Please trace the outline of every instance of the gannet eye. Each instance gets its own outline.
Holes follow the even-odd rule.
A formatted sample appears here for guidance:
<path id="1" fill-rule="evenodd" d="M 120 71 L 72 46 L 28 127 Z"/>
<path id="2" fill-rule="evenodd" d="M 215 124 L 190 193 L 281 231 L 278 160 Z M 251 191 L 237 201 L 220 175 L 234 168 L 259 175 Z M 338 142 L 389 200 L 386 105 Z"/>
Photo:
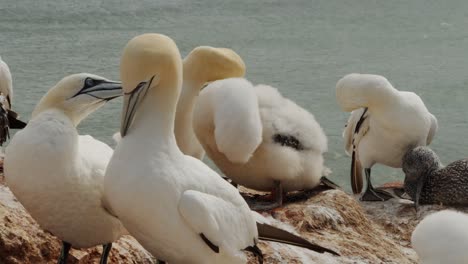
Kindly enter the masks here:
<path id="1" fill-rule="evenodd" d="M 90 87 L 94 86 L 94 80 L 91 78 L 86 78 L 85 81 L 85 87 Z"/>

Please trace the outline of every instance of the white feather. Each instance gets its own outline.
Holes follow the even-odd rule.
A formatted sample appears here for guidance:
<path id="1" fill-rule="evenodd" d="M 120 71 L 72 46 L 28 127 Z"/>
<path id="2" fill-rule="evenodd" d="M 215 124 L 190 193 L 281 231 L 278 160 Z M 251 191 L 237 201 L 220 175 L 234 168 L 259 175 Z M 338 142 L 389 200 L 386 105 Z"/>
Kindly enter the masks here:
<path id="1" fill-rule="evenodd" d="M 418 255 L 422 264 L 437 264 L 441 263 L 460 264 L 464 264 L 468 263 L 468 251 L 465 249 L 468 244 L 468 215 L 460 212 L 449 210 L 446 210 L 427 215 L 416 227 L 412 234 L 411 240 L 412 246 Z"/>
<path id="2" fill-rule="evenodd" d="M 271 190 L 276 180 L 281 182 L 286 191 L 296 190 L 306 188 L 312 188 L 319 184 L 322 173 L 327 171 L 323 164 L 323 154 L 327 149 L 327 139 L 322 129 L 315 119 L 314 116 L 293 102 L 283 97 L 275 88 L 265 85 L 258 85 L 254 87 L 246 80 L 241 78 L 232 78 L 213 82 L 200 93 L 194 112 L 193 128 L 198 139 L 203 146 L 207 154 L 224 173 L 236 183 L 258 190 Z M 278 144 L 273 139 L 276 134 L 283 134 L 293 136 L 299 140 L 303 150 L 299 150 Z M 237 156 L 245 158 L 243 162 L 231 158 L 233 151 Z M 260 123 L 257 117 L 260 113 Z"/>
<path id="3" fill-rule="evenodd" d="M 262 140 L 262 126 L 255 92 L 251 83 L 244 79 L 236 78 L 229 81 L 215 82 L 204 89 L 201 93 L 197 103 L 195 112 L 199 111 L 203 112 L 202 117 L 198 112 L 194 126 L 198 127 L 200 118 L 203 118 L 208 121 L 211 119 L 214 124 L 214 135 L 218 150 L 225 155 L 228 160 L 234 163 L 244 163 L 248 161 Z M 199 108 L 209 107 L 211 111 Z"/>
<path id="4" fill-rule="evenodd" d="M 174 133 L 174 124 L 177 96 L 181 88 L 182 66 L 180 55 L 174 42 L 167 37 L 155 34 L 145 34 L 131 40 L 124 51 L 121 67 L 123 86 L 129 93 L 133 88 L 130 84 L 137 84 L 143 81 L 141 76 L 163 75 L 162 82 L 149 87 L 145 96 L 136 109 L 135 118 L 127 133 L 119 142 L 108 166 L 104 181 L 105 199 L 130 233 L 155 257 L 173 264 L 182 263 L 246 263 L 242 249 L 253 245 L 258 236 L 255 221 L 246 202 L 234 187 L 198 159 L 183 154 L 177 145 Z M 219 248 L 219 253 L 214 252 L 202 238 L 201 233 Z M 138 65 L 153 65 L 150 67 L 138 67 Z"/>
<path id="5" fill-rule="evenodd" d="M 400 168 L 402 157 L 410 146 L 426 145 L 430 142 L 437 129 L 437 120 L 427 109 L 420 97 L 414 93 L 410 92 L 398 91 L 383 76 L 364 74 L 349 74 L 338 81 L 336 88 L 336 95 L 338 103 L 343 110 L 352 112 L 343 134 L 345 141 L 345 150 L 350 153 L 352 148 L 351 144 L 354 140 L 361 164 L 365 168 L 370 168 L 377 162 L 391 167 Z M 354 134 L 354 129 L 363 111 L 363 106 L 368 108 L 367 117 L 358 134 Z"/>
<path id="6" fill-rule="evenodd" d="M 62 240 L 71 243 L 73 247 L 89 247 L 113 242 L 126 232 L 119 220 L 110 214 L 102 205 L 103 183 L 105 170 L 113 152 L 110 147 L 88 135 L 80 137 L 69 115 L 59 108 L 48 108 L 44 106 L 43 110 L 37 113 L 24 129 L 15 134 L 7 148 L 4 166 L 6 182 L 14 194 L 26 209 L 42 228 L 50 232 Z M 76 93 L 78 87 L 69 87 L 66 81 L 53 89 L 63 91 L 64 98 L 69 98 Z M 78 107 L 90 98 L 78 96 L 75 100 L 56 102 L 57 104 L 68 105 L 70 109 Z M 87 110 L 82 118 L 88 114 Z"/>

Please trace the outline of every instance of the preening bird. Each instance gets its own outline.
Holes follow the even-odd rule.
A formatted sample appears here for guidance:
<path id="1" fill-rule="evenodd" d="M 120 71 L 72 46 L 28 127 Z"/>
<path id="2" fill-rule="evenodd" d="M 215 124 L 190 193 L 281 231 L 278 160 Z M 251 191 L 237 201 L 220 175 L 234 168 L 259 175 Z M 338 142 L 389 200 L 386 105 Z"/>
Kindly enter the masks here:
<path id="1" fill-rule="evenodd" d="M 365 171 L 367 186 L 365 192 L 361 195 L 361 200 L 368 201 L 382 201 L 394 197 L 383 190 L 374 189 L 371 182 L 371 167 L 377 163 L 396 168 L 402 168 L 402 158 L 408 149 L 430 144 L 437 129 L 437 119 L 427 109 L 420 97 L 413 92 L 397 91 L 384 76 L 365 74 L 349 74 L 339 80 L 336 86 L 336 99 L 342 110 L 351 113 L 343 133 L 345 141 L 345 151 L 352 156 L 351 169 L 351 184 L 354 194 L 360 193 L 363 186 L 362 167 Z"/>
<path id="2" fill-rule="evenodd" d="M 12 110 L 13 89 L 12 82 L 12 76 L 9 68 L 7 64 L 0 58 L 0 147 L 9 137 L 9 129 L 23 129 L 26 125 L 24 122 L 17 119 L 18 114 Z"/>
<path id="3" fill-rule="evenodd" d="M 50 89 L 37 105 L 32 115 L 32 119 L 24 129 L 15 134 L 5 151 L 4 172 L 7 184 L 20 202 L 43 229 L 58 237 L 63 243 L 59 263 L 65 264 L 70 247 L 85 248 L 103 244 L 104 248 L 100 263 L 105 264 L 113 242 L 126 232 L 119 220 L 104 208 L 102 202 L 104 173 L 113 151 L 108 145 L 88 135 L 82 136 L 78 134 L 76 127 L 83 119 L 112 99 L 122 95 L 121 84 L 92 74 L 83 73 L 67 76 Z"/>
<path id="4" fill-rule="evenodd" d="M 253 86 L 250 82 L 242 78 L 231 78 L 213 82 L 203 89 L 199 96 L 194 112 L 193 127 L 197 137 L 210 159 L 235 183 L 260 191 L 271 191 L 275 199 L 274 203 L 256 209 L 271 209 L 282 205 L 284 192 L 313 188 L 320 184 L 322 176 L 329 169 L 324 166 L 323 154 L 327 151 L 327 137 L 313 115 L 290 100 L 282 96 L 277 89 L 266 85 Z"/>
<path id="5" fill-rule="evenodd" d="M 231 49 L 223 48 L 217 48 L 206 46 L 201 46 L 194 49 L 187 55 L 183 61 L 183 85 L 181 94 L 178 100 L 175 121 L 175 135 L 178 146 L 183 153 L 202 160 L 205 154 L 205 152 L 198 140 L 193 130 L 193 110 L 196 104 L 199 93 L 208 83 L 218 80 L 234 77 L 242 77 L 245 73 L 245 65 L 241 57 Z"/>

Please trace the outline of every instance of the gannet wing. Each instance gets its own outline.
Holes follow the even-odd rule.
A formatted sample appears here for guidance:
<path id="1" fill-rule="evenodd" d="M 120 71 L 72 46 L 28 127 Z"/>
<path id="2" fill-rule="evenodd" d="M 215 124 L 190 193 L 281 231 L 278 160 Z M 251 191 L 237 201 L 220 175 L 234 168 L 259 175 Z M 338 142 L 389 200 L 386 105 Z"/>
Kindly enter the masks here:
<path id="1" fill-rule="evenodd" d="M 429 145 L 432 141 L 433 138 L 435 134 L 438 129 L 438 123 L 437 119 L 434 115 L 430 114 L 431 118 L 431 125 L 428 136 L 427 137 L 426 144 Z"/>
<path id="2" fill-rule="evenodd" d="M 97 177 L 103 177 L 107 166 L 111 157 L 113 153 L 113 149 L 106 144 L 100 141 L 89 135 L 80 135 L 78 139 L 79 148 L 81 160 L 86 164 L 86 168 L 91 168 L 95 173 L 89 174 Z"/>
<path id="3" fill-rule="evenodd" d="M 226 200 L 217 196 L 194 190 L 188 190 L 183 193 L 179 202 L 178 209 L 180 213 L 194 232 L 200 235 L 200 240 L 207 244 L 213 251 L 218 253 L 220 249 L 236 256 L 242 250 L 256 243 L 258 236 L 253 218 L 248 209 Z"/>
<path id="4" fill-rule="evenodd" d="M 232 78 L 215 82 L 206 87 L 202 92 L 211 97 L 211 101 L 213 106 L 214 130 L 214 134 L 218 150 L 226 156 L 231 162 L 238 163 L 244 163 L 248 161 L 262 141 L 262 127 L 257 98 L 253 85 L 248 81 L 242 78 Z"/>

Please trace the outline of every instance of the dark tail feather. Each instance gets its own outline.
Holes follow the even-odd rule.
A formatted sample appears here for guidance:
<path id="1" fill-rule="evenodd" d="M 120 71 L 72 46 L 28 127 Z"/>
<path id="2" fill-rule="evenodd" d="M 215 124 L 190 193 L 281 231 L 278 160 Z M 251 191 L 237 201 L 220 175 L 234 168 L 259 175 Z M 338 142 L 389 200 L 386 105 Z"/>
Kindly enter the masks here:
<path id="1" fill-rule="evenodd" d="M 18 119 L 17 120 L 18 115 L 17 113 L 11 110 L 8 110 L 8 116 L 9 128 L 14 129 L 23 129 L 27 124 L 24 122 Z"/>
<path id="2" fill-rule="evenodd" d="M 341 189 L 341 187 L 339 185 L 335 183 L 325 176 L 322 176 L 320 180 L 321 183 L 331 189 Z"/>
<path id="3" fill-rule="evenodd" d="M 257 257 L 259 264 L 263 264 L 263 254 L 260 248 L 259 249 L 257 245 L 253 245 L 255 246 L 250 246 L 244 249 L 244 250 L 248 251 L 252 253 Z"/>
<path id="4" fill-rule="evenodd" d="M 286 231 L 267 224 L 257 223 L 257 227 L 259 235 L 259 239 L 266 241 L 269 241 L 282 243 L 296 246 L 305 248 L 321 253 L 327 252 L 337 256 L 340 255 L 334 251 L 318 245 L 312 243 L 298 236 Z"/>
<path id="5" fill-rule="evenodd" d="M 358 194 L 362 191 L 363 185 L 362 168 L 359 160 L 357 156 L 357 153 L 354 149 L 352 153 L 351 172 L 351 182 L 352 190 L 354 194 Z"/>

